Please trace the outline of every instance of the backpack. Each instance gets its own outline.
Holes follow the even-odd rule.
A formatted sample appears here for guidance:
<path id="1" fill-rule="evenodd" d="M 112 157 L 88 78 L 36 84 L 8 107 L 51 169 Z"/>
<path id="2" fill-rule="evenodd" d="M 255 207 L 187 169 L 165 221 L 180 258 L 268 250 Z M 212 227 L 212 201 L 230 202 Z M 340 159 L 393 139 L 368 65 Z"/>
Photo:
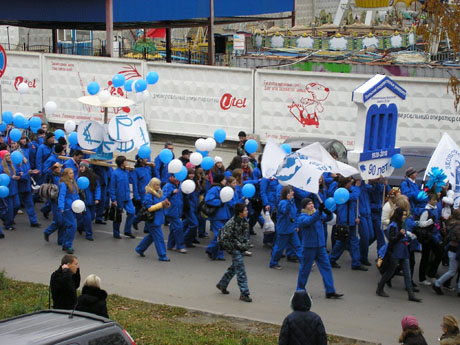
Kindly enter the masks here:
<path id="1" fill-rule="evenodd" d="M 233 248 L 233 243 L 232 239 L 233 235 L 233 219 L 231 224 L 227 223 L 219 231 L 217 240 L 219 249 L 227 251 L 231 251 Z"/>
<path id="2" fill-rule="evenodd" d="M 57 200 L 59 195 L 59 190 L 57 185 L 50 183 L 45 183 L 40 186 L 39 193 L 38 193 L 41 198 L 44 198 L 53 200 Z"/>

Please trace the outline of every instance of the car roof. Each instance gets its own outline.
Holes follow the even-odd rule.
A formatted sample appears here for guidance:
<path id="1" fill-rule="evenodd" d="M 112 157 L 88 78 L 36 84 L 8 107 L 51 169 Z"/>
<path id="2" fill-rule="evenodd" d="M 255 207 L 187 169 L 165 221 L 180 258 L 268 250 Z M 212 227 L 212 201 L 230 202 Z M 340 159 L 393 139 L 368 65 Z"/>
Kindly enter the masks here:
<path id="1" fill-rule="evenodd" d="M 69 310 L 44 310 L 33 313 L 21 315 L 16 317 L 0 321 L 0 344 L 7 344 L 23 345 L 28 344 L 53 344 L 60 341 L 101 329 L 114 326 L 114 325 L 122 329 L 116 322 L 96 315 L 82 312 L 72 312 Z"/>

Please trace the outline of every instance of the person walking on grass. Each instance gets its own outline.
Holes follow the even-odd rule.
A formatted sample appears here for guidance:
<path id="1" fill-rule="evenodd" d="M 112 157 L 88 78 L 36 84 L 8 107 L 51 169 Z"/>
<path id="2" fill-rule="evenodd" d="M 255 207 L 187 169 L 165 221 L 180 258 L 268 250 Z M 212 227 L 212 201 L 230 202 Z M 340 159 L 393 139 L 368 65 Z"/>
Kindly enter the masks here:
<path id="1" fill-rule="evenodd" d="M 244 262 L 243 259 L 243 254 L 248 250 L 250 245 L 249 240 L 249 225 L 247 220 L 248 210 L 244 203 L 237 203 L 235 206 L 235 214 L 224 226 L 220 231 L 219 236 L 219 246 L 226 250 L 230 254 L 232 255 L 232 263 L 216 286 L 223 294 L 229 294 L 227 287 L 234 275 L 237 275 L 237 281 L 240 291 L 240 300 L 246 302 L 252 302 L 252 298 L 250 296 Z"/>

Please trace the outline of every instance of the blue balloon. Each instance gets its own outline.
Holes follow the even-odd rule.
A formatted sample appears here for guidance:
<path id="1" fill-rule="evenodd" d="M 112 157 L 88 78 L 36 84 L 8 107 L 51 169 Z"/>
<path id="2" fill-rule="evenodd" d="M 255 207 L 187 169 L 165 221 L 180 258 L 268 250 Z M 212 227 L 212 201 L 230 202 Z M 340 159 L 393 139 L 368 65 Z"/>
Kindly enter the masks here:
<path id="1" fill-rule="evenodd" d="M 22 133 L 19 129 L 15 128 L 11 130 L 9 134 L 9 137 L 12 141 L 17 142 L 21 139 L 22 135 Z"/>
<path id="2" fill-rule="evenodd" d="M 20 128 L 24 129 L 28 129 L 29 127 L 29 120 L 25 118 L 23 123 L 21 127 Z"/>
<path id="3" fill-rule="evenodd" d="M 143 79 L 138 79 L 140 80 L 136 80 L 135 85 L 135 89 L 137 93 L 142 92 L 146 90 L 147 86 L 147 82 Z"/>
<path id="4" fill-rule="evenodd" d="M 292 149 L 290 145 L 285 143 L 281 145 L 281 148 L 288 154 L 292 152 Z"/>
<path id="5" fill-rule="evenodd" d="M 13 115 L 11 111 L 6 111 L 2 113 L 2 122 L 6 123 L 7 125 L 12 123 L 13 121 Z"/>
<path id="6" fill-rule="evenodd" d="M 9 188 L 5 186 L 0 186 L 0 198 L 4 198 L 8 196 L 9 194 Z"/>
<path id="7" fill-rule="evenodd" d="M 132 92 L 132 85 L 134 81 L 131 79 L 132 80 L 127 80 L 124 85 L 125 90 L 129 92 Z"/>
<path id="8" fill-rule="evenodd" d="M 60 137 L 65 137 L 65 133 L 64 130 L 60 129 L 57 129 L 54 133 L 56 142 Z"/>
<path id="9" fill-rule="evenodd" d="M 37 133 L 38 129 L 42 128 L 40 127 L 32 127 L 30 128 L 33 133 Z"/>
<path id="10" fill-rule="evenodd" d="M 200 153 L 202 156 L 203 157 L 209 156 L 208 155 L 208 151 L 201 151 L 197 150 L 196 152 Z"/>
<path id="11" fill-rule="evenodd" d="M 87 90 L 90 95 L 95 95 L 99 92 L 100 88 L 99 84 L 96 82 L 90 82 L 87 87 Z"/>
<path id="12" fill-rule="evenodd" d="M 201 163 L 201 167 L 205 170 L 210 170 L 214 165 L 214 159 L 211 157 L 204 157 Z"/>
<path id="13" fill-rule="evenodd" d="M 345 188 L 341 187 L 343 188 L 338 188 L 334 193 L 334 201 L 338 204 L 340 205 L 346 203 L 349 199 L 349 191 Z"/>
<path id="14" fill-rule="evenodd" d="M 22 114 L 18 114 L 14 116 L 13 121 L 14 126 L 18 128 L 23 128 L 25 120 L 26 120 L 24 116 Z"/>
<path id="15" fill-rule="evenodd" d="M 81 177 L 79 177 L 77 181 L 77 186 L 81 189 L 83 190 L 88 188 L 90 183 L 89 179 L 87 177 L 83 176 Z"/>
<path id="16" fill-rule="evenodd" d="M 396 154 L 392 156 L 391 161 L 391 166 L 396 169 L 402 168 L 404 166 L 405 162 L 405 157 L 401 154 Z"/>
<path id="17" fill-rule="evenodd" d="M 253 197 L 256 191 L 254 184 L 248 183 L 244 185 L 242 189 L 242 193 L 244 197 L 249 198 Z"/>
<path id="18" fill-rule="evenodd" d="M 214 133 L 214 138 L 216 141 L 216 142 L 220 144 L 224 142 L 226 138 L 226 134 L 225 130 L 221 129 L 217 129 Z"/>
<path id="19" fill-rule="evenodd" d="M 122 87 L 124 85 L 125 81 L 125 79 L 124 75 L 120 74 L 116 74 L 112 79 L 112 85 L 117 88 Z"/>
<path id="20" fill-rule="evenodd" d="M 157 72 L 153 71 L 151 71 L 146 75 L 146 79 L 147 83 L 152 85 L 156 83 L 159 79 L 159 76 Z"/>
<path id="21" fill-rule="evenodd" d="M 10 182 L 11 179 L 10 178 L 7 174 L 3 173 L 1 174 L 0 175 L 0 186 L 8 186 Z"/>
<path id="22" fill-rule="evenodd" d="M 70 145 L 77 145 L 78 143 L 78 137 L 77 132 L 71 132 L 68 136 L 68 141 Z"/>
<path id="23" fill-rule="evenodd" d="M 336 203 L 334 199 L 335 198 L 330 197 L 326 199 L 324 203 L 326 208 L 330 211 L 332 212 L 335 211 L 336 207 Z"/>
<path id="24" fill-rule="evenodd" d="M 182 166 L 181 170 L 173 175 L 180 181 L 182 181 L 187 177 L 188 173 L 187 168 L 184 166 Z"/>
<path id="25" fill-rule="evenodd" d="M 151 153 L 151 149 L 149 145 L 148 144 L 140 147 L 138 151 L 138 155 L 141 159 L 145 159 L 150 157 Z"/>
<path id="26" fill-rule="evenodd" d="M 29 124 L 31 128 L 37 128 L 41 127 L 42 123 L 42 121 L 40 117 L 35 117 L 37 116 L 33 117 L 29 120 Z"/>
<path id="27" fill-rule="evenodd" d="M 165 148 L 160 152 L 159 156 L 162 163 L 167 164 L 173 159 L 173 154 L 170 149 Z"/>
<path id="28" fill-rule="evenodd" d="M 247 141 L 246 141 L 245 145 L 245 149 L 247 153 L 251 154 L 257 151 L 258 147 L 258 144 L 256 140 L 252 139 L 251 139 Z"/>
<path id="29" fill-rule="evenodd" d="M 22 163 L 24 158 L 21 152 L 17 151 L 15 151 L 11 153 L 11 159 L 13 163 L 13 164 L 18 165 Z"/>
<path id="30" fill-rule="evenodd" d="M 6 131 L 7 127 L 7 124 L 4 122 L 3 121 L 0 125 L 0 132 L 2 132 Z"/>

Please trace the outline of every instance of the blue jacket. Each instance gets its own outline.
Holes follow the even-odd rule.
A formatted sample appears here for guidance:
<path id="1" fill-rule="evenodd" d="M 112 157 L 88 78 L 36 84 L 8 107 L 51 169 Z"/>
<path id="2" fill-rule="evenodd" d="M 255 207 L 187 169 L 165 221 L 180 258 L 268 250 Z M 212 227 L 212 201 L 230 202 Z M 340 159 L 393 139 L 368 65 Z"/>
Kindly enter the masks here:
<path id="1" fill-rule="evenodd" d="M 160 180 L 162 184 L 164 184 L 168 182 L 171 175 L 168 171 L 168 164 L 164 164 L 161 160 L 159 155 L 158 154 L 154 161 L 155 165 L 155 171 L 156 175 Z M 174 159 L 174 154 L 173 157 Z"/>
<path id="2" fill-rule="evenodd" d="M 327 198 L 332 197 L 334 196 L 334 192 L 338 189 L 338 182 L 336 181 L 332 181 L 327 190 Z"/>
<path id="3" fill-rule="evenodd" d="M 357 187 L 360 189 L 359 202 L 359 216 L 362 217 L 369 217 L 371 214 L 371 207 L 370 198 L 369 194 L 372 187 L 363 181 L 361 181 L 361 183 L 360 187 Z"/>
<path id="4" fill-rule="evenodd" d="M 53 146 L 49 146 L 45 144 L 41 144 L 38 148 L 37 150 L 36 159 L 36 168 L 43 172 L 43 164 L 53 151 Z"/>
<path id="5" fill-rule="evenodd" d="M 244 203 L 244 201 L 242 193 L 242 188 L 240 185 L 236 185 L 235 189 L 234 190 L 234 195 L 232 199 L 227 204 L 229 208 L 230 212 L 233 217 L 234 214 L 234 209 L 236 204 L 239 203 Z"/>
<path id="6" fill-rule="evenodd" d="M 311 215 L 302 212 L 296 219 L 296 224 L 300 229 L 302 241 L 302 246 L 305 248 L 317 248 L 326 246 L 326 240 L 324 236 L 324 232 L 323 221 L 328 221 L 332 218 L 332 214 L 329 218 L 326 214 L 321 214 L 318 210 Z"/>
<path id="7" fill-rule="evenodd" d="M 130 194 L 130 183 L 133 184 L 133 189 L 135 184 L 134 184 L 131 176 L 127 170 L 123 170 L 118 167 L 113 173 L 111 178 L 110 189 L 110 197 L 113 202 L 121 203 L 127 201 L 131 199 Z"/>
<path id="8" fill-rule="evenodd" d="M 96 189 L 93 192 L 89 187 L 84 190 L 85 196 L 86 197 L 85 204 L 91 206 L 91 205 L 95 205 L 95 201 L 98 200 L 100 201 L 101 199 L 101 190 L 99 182 L 97 181 Z"/>
<path id="9" fill-rule="evenodd" d="M 350 196 L 348 202 L 337 206 L 337 225 L 346 225 L 355 226 L 355 222 L 357 211 L 357 201 L 359 197 L 360 192 L 359 188 L 355 186 L 351 186 L 350 191 Z M 347 212 L 349 209 L 348 216 L 348 225 L 347 222 Z"/>
<path id="10" fill-rule="evenodd" d="M 156 204 L 166 199 L 164 195 L 160 197 L 157 196 L 149 193 L 146 193 L 144 197 L 142 202 L 143 206 L 147 208 L 147 209 Z M 148 223 L 153 225 L 156 226 L 160 226 L 165 223 L 164 222 L 165 214 L 165 210 L 162 208 L 155 212 L 155 216 L 153 221 Z"/>
<path id="11" fill-rule="evenodd" d="M 302 208 L 301 205 L 301 201 L 305 198 L 313 198 L 312 193 L 310 192 L 305 191 L 296 187 L 293 187 L 294 195 L 294 199 L 297 210 L 299 210 L 299 213 Z"/>
<path id="12" fill-rule="evenodd" d="M 20 193 L 27 192 L 31 192 L 31 184 L 30 175 L 29 173 L 30 167 L 29 163 L 23 163 L 19 165 L 15 165 L 16 173 L 19 177 L 19 172 L 23 173 L 19 180 L 17 181 L 18 187 L 18 192 Z"/>
<path id="13" fill-rule="evenodd" d="M 407 178 L 401 182 L 401 193 L 407 196 L 409 199 L 411 205 L 411 209 L 413 209 L 417 206 L 418 202 L 417 197 L 419 193 L 421 190 L 417 183 L 412 182 L 409 178 Z"/>
<path id="14" fill-rule="evenodd" d="M 10 182 L 7 187 L 9 188 L 9 193 L 8 197 L 18 194 L 18 184 L 17 180 L 13 179 L 12 175 L 8 174 L 6 174 L 10 176 Z M 0 164 L 0 174 L 5 172 L 3 168 L 3 165 Z M 12 163 L 11 164 L 9 167 L 11 174 L 12 172 L 12 171 L 11 167 Z M 18 176 L 18 171 L 16 171 L 16 176 Z"/>
<path id="15" fill-rule="evenodd" d="M 395 222 L 389 223 L 388 230 L 390 247 L 392 251 L 392 257 L 395 259 L 409 259 L 409 251 L 408 247 L 409 243 L 409 239 L 407 236 L 400 233 L 400 230 Z"/>
<path id="16" fill-rule="evenodd" d="M 136 192 L 134 196 L 135 199 L 143 200 L 143 198 L 146 192 L 145 193 L 145 188 L 154 176 L 155 172 L 154 168 L 152 166 L 148 166 L 140 167 L 140 166 L 135 168 L 133 173 L 137 183 L 137 188 Z"/>
<path id="17" fill-rule="evenodd" d="M 272 212 L 276 207 L 277 203 L 277 199 L 276 194 L 279 183 L 277 179 L 272 179 L 262 178 L 260 182 L 260 193 L 262 200 L 263 207 L 270 206 Z"/>
<path id="18" fill-rule="evenodd" d="M 371 214 L 372 216 L 376 216 L 381 217 L 382 206 L 383 202 L 383 197 L 384 183 L 373 182 L 369 184 L 370 188 L 369 193 L 371 210 Z M 388 191 L 388 188 L 386 188 L 386 191 Z"/>
<path id="19" fill-rule="evenodd" d="M 295 223 L 297 209 L 295 205 L 294 199 L 289 200 L 285 199 L 280 201 L 277 207 L 277 217 L 276 230 L 278 234 L 283 235 L 294 233 L 296 224 Z"/>
<path id="20" fill-rule="evenodd" d="M 180 184 L 177 186 L 168 181 L 163 187 L 163 193 L 164 197 L 170 200 L 171 206 L 165 210 L 165 216 L 173 218 L 178 218 L 182 217 L 183 205 L 182 193 L 181 191 Z M 178 188 L 178 192 L 174 195 L 173 191 Z"/>
<path id="21" fill-rule="evenodd" d="M 77 192 L 72 190 L 72 191 L 68 189 L 66 184 L 62 181 L 59 185 L 59 189 L 58 206 L 59 211 L 63 211 L 70 210 L 73 202 L 74 201 L 79 199 L 79 196 Z"/>
<path id="22" fill-rule="evenodd" d="M 66 161 L 62 159 L 59 159 L 57 154 L 54 151 L 45 161 L 42 166 L 42 174 L 46 176 L 47 175 L 51 173 L 51 167 L 57 162 L 65 166 Z M 77 170 L 77 175 L 74 176 L 78 176 L 78 172 Z M 75 175 L 75 171 L 74 169 L 74 173 Z"/>
<path id="23" fill-rule="evenodd" d="M 63 170 L 67 168 L 71 168 L 73 170 L 74 174 L 74 177 L 76 180 L 79 174 L 79 168 L 76 164 L 73 159 L 69 159 L 65 161 L 62 171 Z M 45 169 L 44 171 L 45 166 L 43 164 L 43 168 L 42 173 L 46 173 Z"/>
<path id="24" fill-rule="evenodd" d="M 225 221 L 231 218 L 231 214 L 227 203 L 222 203 L 220 196 L 220 192 L 222 187 L 217 185 L 213 185 L 208 191 L 205 196 L 205 203 L 211 206 L 219 206 L 217 213 L 210 220 L 217 221 Z"/>

